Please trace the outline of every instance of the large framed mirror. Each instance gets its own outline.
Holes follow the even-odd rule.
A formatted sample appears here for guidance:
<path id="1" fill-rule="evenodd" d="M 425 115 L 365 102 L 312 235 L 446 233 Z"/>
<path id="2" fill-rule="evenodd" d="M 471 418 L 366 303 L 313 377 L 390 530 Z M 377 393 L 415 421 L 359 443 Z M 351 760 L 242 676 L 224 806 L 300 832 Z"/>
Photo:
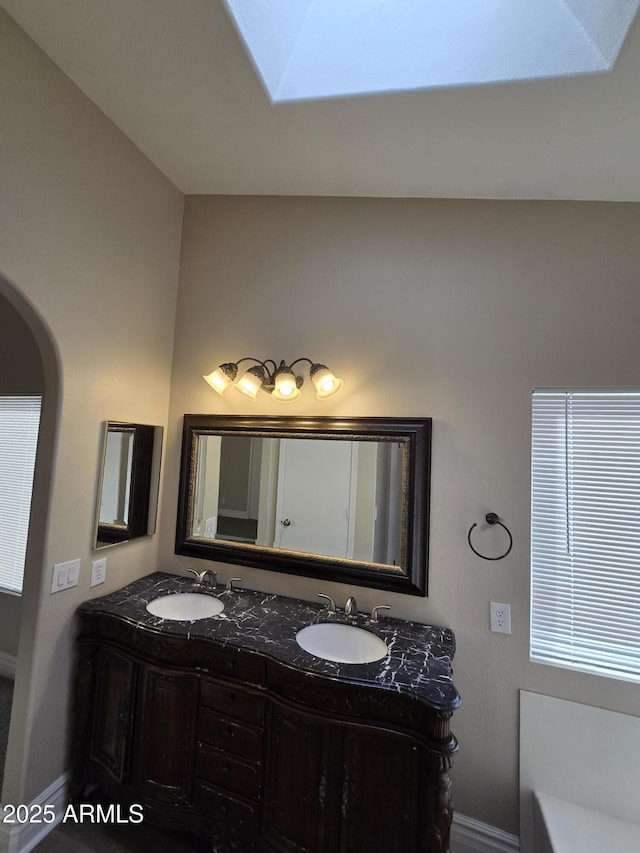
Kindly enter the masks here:
<path id="1" fill-rule="evenodd" d="M 179 554 L 423 596 L 427 594 L 429 529 L 431 419 L 359 418 L 319 418 L 185 415 L 184 420 L 175 553 Z"/>
<path id="2" fill-rule="evenodd" d="M 100 471 L 98 479 L 93 546 L 95 550 L 155 533 L 163 431 L 162 427 L 131 423 L 107 421 L 104 426 Z"/>

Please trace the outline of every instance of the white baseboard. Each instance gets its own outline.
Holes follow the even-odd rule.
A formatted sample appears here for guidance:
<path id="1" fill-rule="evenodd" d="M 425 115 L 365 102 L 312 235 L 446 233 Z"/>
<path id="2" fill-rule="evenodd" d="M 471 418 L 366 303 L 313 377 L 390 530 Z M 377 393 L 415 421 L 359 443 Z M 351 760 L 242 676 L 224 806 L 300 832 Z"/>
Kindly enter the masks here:
<path id="1" fill-rule="evenodd" d="M 52 805 L 55 819 L 52 823 L 11 825 L 0 822 L 0 853 L 29 853 L 63 818 L 68 800 L 69 773 L 65 773 L 54 782 L 28 805 L 31 811 L 33 806 Z M 451 853 L 519 853 L 520 847 L 518 837 L 469 817 L 455 813 L 453 821 L 451 837 Z"/>
<path id="2" fill-rule="evenodd" d="M 7 678 L 11 680 L 15 680 L 16 662 L 16 657 L 7 654 L 3 652 L 0 652 L 0 676 Z"/>
<path id="3" fill-rule="evenodd" d="M 63 818 L 68 800 L 69 773 L 65 773 L 55 781 L 28 805 L 29 814 L 34 814 L 34 806 L 43 807 L 47 805 L 53 806 L 53 812 L 56 818 L 50 823 L 40 823 L 8 824 L 0 822 L 0 853 L 29 853 Z M 4 811 L 5 818 L 8 812 Z"/>
<path id="4" fill-rule="evenodd" d="M 520 849 L 518 837 L 479 821 L 454 812 L 451 840 L 451 847 L 452 853 L 517 853 Z"/>

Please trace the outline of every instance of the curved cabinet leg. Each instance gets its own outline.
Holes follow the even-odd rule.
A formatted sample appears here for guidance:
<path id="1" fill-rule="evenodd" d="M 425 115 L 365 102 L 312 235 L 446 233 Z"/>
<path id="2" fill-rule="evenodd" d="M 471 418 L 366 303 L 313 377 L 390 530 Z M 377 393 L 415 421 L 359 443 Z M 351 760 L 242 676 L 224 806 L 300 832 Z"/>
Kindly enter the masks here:
<path id="1" fill-rule="evenodd" d="M 426 838 L 425 853 L 450 853 L 450 839 L 453 814 L 453 806 L 449 773 L 453 763 L 453 755 L 457 752 L 458 744 L 455 738 L 449 731 L 449 715 L 436 718 L 437 738 L 432 740 L 433 745 L 425 759 L 425 774 L 424 778 L 426 815 Z"/>

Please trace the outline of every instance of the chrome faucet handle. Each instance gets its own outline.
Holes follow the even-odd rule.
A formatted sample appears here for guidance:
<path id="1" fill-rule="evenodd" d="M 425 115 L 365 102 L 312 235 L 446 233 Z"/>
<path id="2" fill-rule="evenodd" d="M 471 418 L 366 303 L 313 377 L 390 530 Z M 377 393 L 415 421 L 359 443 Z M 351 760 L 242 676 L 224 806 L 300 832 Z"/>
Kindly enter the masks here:
<path id="1" fill-rule="evenodd" d="M 238 582 L 238 583 L 242 581 L 242 578 L 236 577 L 232 578 L 230 578 L 227 582 L 226 587 L 227 591 L 234 591 L 234 585 L 233 587 L 234 582 Z"/>
<path id="2" fill-rule="evenodd" d="M 370 618 L 370 622 L 375 624 L 379 622 L 378 615 L 378 611 L 383 610 L 388 610 L 393 609 L 388 605 L 378 605 L 373 608 L 371 612 Z"/>
<path id="3" fill-rule="evenodd" d="M 326 594 L 320 593 L 316 595 L 328 601 L 327 609 L 329 613 L 336 613 L 336 605 L 334 599 L 330 596 Z"/>
<path id="4" fill-rule="evenodd" d="M 349 596 L 345 604 L 344 608 L 344 612 L 348 617 L 353 618 L 357 618 L 358 614 L 357 602 L 354 596 Z"/>

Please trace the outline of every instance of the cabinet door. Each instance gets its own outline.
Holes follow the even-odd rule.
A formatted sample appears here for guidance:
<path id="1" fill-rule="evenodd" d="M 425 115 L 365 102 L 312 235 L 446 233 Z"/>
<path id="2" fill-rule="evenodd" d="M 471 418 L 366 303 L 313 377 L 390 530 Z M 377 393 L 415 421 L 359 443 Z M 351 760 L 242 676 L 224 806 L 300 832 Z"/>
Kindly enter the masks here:
<path id="1" fill-rule="evenodd" d="M 400 734 L 353 725 L 345 728 L 343 746 L 343 770 L 341 808 L 340 841 L 337 849 L 342 853 L 369 853 L 373 850 L 380 850 L 386 853 L 414 853 L 417 848 L 417 821 L 420 784 L 419 775 L 420 750 L 412 738 Z"/>
<path id="2" fill-rule="evenodd" d="M 182 674 L 147 666 L 140 674 L 138 689 L 138 708 L 133 756 L 132 781 L 134 788 L 140 793 L 156 800 L 174 803 L 190 803 L 194 763 L 196 726 L 199 690 L 199 679 L 197 675 Z"/>
<path id="3" fill-rule="evenodd" d="M 335 791 L 335 784 L 339 779 L 339 757 L 332 755 L 331 731 L 323 721 L 311 714 L 282 707 L 274 703 L 270 708 L 267 768 L 263 806 L 263 823 L 264 839 L 279 853 L 335 853 L 336 848 L 332 843 L 336 829 L 335 823 L 336 807 L 329 800 Z"/>
<path id="4" fill-rule="evenodd" d="M 129 750 L 131 736 L 135 678 L 135 665 L 130 659 L 106 648 L 99 648 L 96 655 L 95 687 L 90 755 L 92 759 L 106 769 L 113 778 L 119 782 L 124 781 L 127 775 Z"/>

